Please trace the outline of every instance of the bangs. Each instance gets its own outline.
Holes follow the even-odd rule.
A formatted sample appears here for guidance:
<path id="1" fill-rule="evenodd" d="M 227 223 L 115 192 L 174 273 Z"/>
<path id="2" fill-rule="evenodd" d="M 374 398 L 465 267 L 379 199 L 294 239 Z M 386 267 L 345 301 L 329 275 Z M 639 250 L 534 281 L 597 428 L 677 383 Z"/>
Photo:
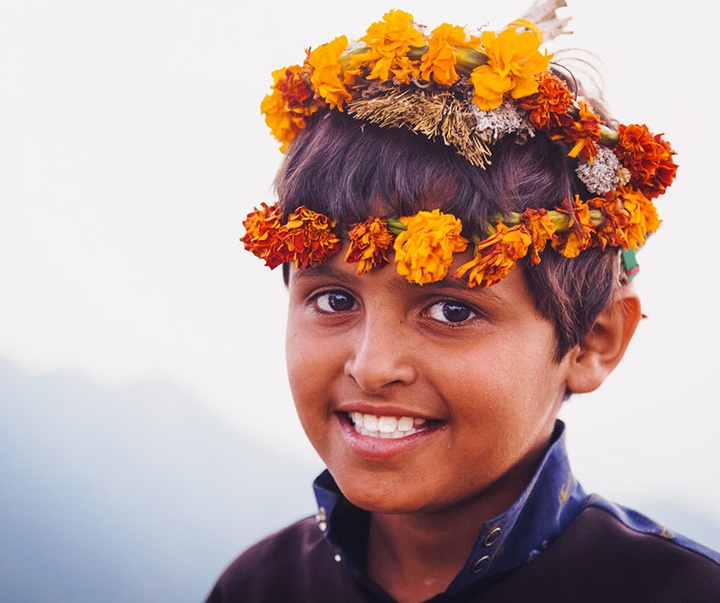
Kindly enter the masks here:
<path id="1" fill-rule="evenodd" d="M 418 211 L 437 209 L 461 218 L 467 235 L 486 235 L 489 217 L 527 208 L 553 207 L 574 194 L 578 185 L 563 150 L 544 136 L 533 138 L 520 145 L 511 135 L 493 146 L 492 164 L 486 170 L 472 165 L 451 147 L 436 143 L 403 128 L 384 128 L 355 120 L 337 111 L 328 111 L 317 115 L 290 145 L 275 181 L 277 195 L 286 215 L 301 205 L 345 224 L 361 222 L 371 216 L 385 217 L 415 215 Z"/>

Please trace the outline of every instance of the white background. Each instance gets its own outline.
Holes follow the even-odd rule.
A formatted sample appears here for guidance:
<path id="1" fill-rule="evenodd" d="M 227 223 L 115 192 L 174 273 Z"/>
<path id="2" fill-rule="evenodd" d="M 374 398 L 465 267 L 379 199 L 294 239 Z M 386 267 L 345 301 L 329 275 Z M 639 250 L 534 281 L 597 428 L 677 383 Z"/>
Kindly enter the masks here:
<path id="1" fill-rule="evenodd" d="M 382 2 L 255 3 L 216 0 L 4 1 L 0 6 L 0 355 L 28 372 L 71 371 L 112 385 L 142 378 L 165 378 L 186 387 L 239 432 L 261 439 L 297 457 L 316 460 L 296 421 L 285 379 L 283 351 L 285 296 L 279 271 L 270 272 L 240 246 L 241 221 L 256 203 L 273 200 L 270 183 L 281 156 L 258 110 L 274 69 L 302 61 L 304 49 L 343 34 L 356 39 L 393 4 Z M 635 281 L 647 314 L 622 365 L 596 394 L 574 398 L 564 410 L 574 468 L 586 488 L 640 508 L 668 502 L 714 516 L 720 526 L 719 354 L 720 324 L 717 308 L 717 85 L 716 43 L 720 8 L 694 0 L 664 10 L 651 3 L 574 1 L 562 14 L 571 15 L 575 35 L 557 41 L 597 52 L 605 63 L 607 97 L 616 117 L 626 123 L 646 123 L 652 131 L 663 132 L 677 150 L 678 180 L 657 204 L 664 224 L 640 255 L 641 273 Z M 440 23 L 501 26 L 526 10 L 523 1 L 449 3 L 410 0 L 401 6 L 430 28 Z"/>

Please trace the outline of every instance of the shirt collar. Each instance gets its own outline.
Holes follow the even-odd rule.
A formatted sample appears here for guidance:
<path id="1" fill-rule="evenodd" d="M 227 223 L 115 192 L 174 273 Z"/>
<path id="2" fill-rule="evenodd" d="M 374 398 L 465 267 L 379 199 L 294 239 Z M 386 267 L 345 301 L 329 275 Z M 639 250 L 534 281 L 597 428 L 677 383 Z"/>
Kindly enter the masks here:
<path id="1" fill-rule="evenodd" d="M 558 419 L 551 440 L 551 444 L 529 484 L 514 504 L 502 514 L 486 522 L 480 527 L 478 537 L 464 566 L 447 589 L 448 594 L 456 593 L 489 578 L 511 570 L 525 563 L 541 552 L 557 537 L 584 506 L 587 496 L 571 472 L 565 446 L 565 425 Z M 353 575 L 363 575 L 363 560 L 367 537 L 370 514 L 354 506 L 343 496 L 329 472 L 325 470 L 313 483 L 318 506 L 318 525 L 337 552 L 336 559 L 342 560 Z"/>

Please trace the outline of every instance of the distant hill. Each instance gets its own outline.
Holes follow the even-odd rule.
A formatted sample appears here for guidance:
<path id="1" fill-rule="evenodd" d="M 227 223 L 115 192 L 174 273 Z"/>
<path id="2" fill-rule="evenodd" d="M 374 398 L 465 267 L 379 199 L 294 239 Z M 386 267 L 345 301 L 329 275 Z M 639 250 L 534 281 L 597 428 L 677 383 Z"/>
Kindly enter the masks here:
<path id="1" fill-rule="evenodd" d="M 298 518 L 315 511 L 310 483 L 318 467 L 308 467 L 244 439 L 202 408 L 200 403 L 172 384 L 148 382 L 115 389 L 101 386 L 79 376 L 63 374 L 28 377 L 0 359 L 0 599 L 5 603 L 197 603 L 203 600 L 220 571 L 248 544 Z"/>

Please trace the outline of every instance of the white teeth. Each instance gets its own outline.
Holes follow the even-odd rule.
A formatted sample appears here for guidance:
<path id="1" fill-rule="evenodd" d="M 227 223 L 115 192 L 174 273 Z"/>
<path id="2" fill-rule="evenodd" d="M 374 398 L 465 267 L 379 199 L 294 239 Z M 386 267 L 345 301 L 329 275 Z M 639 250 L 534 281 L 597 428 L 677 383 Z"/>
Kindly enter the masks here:
<path id="1" fill-rule="evenodd" d="M 378 420 L 378 430 L 382 433 L 391 433 L 397 430 L 398 426 L 398 420 L 394 417 L 381 416 Z"/>
<path id="2" fill-rule="evenodd" d="M 366 436 L 386 439 L 390 438 L 392 439 L 401 438 L 418 432 L 420 427 L 427 422 L 425 419 L 405 416 L 399 418 L 392 416 L 379 416 L 357 412 L 351 412 L 350 417 L 356 431 L 360 434 Z"/>
<path id="3" fill-rule="evenodd" d="M 414 424 L 414 419 L 410 417 L 402 417 L 397 423 L 397 428 L 401 431 L 407 431 L 413 428 Z"/>

